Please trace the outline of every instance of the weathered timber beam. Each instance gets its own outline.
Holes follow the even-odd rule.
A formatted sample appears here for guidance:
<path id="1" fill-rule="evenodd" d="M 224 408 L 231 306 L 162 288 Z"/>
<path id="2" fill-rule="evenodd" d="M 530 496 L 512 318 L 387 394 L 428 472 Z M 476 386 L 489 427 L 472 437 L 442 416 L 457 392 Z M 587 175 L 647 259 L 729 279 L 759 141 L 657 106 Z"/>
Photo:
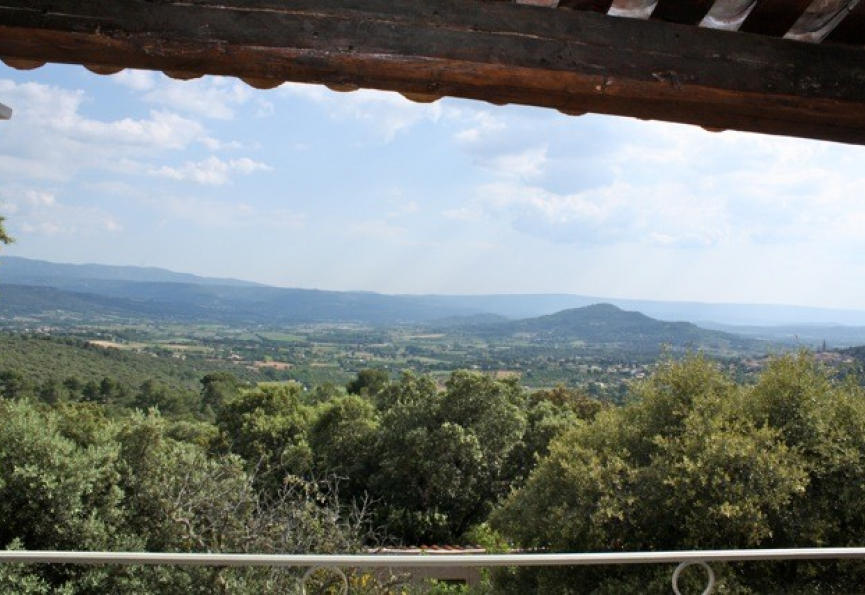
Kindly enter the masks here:
<path id="1" fill-rule="evenodd" d="M 264 87 L 287 80 L 325 84 L 341 88 L 363 87 L 397 91 L 410 96 L 452 96 L 555 108 L 567 113 L 593 112 L 694 124 L 713 129 L 733 129 L 865 144 L 865 52 L 859 48 L 810 44 L 655 21 L 639 21 L 586 12 L 471 0 L 219 0 L 0 0 L 0 57 L 34 64 L 43 61 L 83 64 L 103 72 L 127 67 L 167 71 L 178 77 L 200 74 L 233 75 Z"/>

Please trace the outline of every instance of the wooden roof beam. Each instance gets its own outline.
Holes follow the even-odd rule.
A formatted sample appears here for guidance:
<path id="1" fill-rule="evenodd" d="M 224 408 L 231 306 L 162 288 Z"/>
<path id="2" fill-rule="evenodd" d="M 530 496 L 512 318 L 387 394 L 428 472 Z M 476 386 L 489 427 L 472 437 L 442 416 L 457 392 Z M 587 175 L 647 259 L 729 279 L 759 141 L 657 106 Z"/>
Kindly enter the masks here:
<path id="1" fill-rule="evenodd" d="M 180 73 L 232 75 L 267 87 L 269 82 L 295 81 L 390 90 L 416 96 L 451 96 L 554 108 L 569 113 L 593 112 L 694 124 L 712 129 L 734 129 L 865 144 L 865 54 L 862 49 L 828 44 L 817 45 L 668 23 L 617 18 L 595 13 L 472 0 L 257 0 L 0 0 L 0 56 L 10 61 L 75 63 L 106 69 L 131 67 Z"/>

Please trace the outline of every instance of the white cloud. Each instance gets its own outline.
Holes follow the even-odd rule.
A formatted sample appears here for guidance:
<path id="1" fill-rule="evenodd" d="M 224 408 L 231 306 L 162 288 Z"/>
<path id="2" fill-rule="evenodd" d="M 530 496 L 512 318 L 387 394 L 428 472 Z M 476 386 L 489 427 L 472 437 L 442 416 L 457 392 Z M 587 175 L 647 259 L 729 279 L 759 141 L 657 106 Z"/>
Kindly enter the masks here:
<path id="1" fill-rule="evenodd" d="M 485 165 L 496 172 L 500 176 L 508 178 L 530 178 L 540 175 L 544 170 L 547 164 L 547 147 L 538 147 L 527 149 L 518 153 L 494 155 Z"/>
<path id="2" fill-rule="evenodd" d="M 197 227 L 240 230 L 242 229 L 267 230 L 299 229 L 305 226 L 306 219 L 305 215 L 286 208 L 265 208 L 244 202 L 229 200 L 219 200 L 189 195 L 191 196 L 158 197 L 150 196 L 141 199 L 160 212 L 168 216 L 165 223 L 173 219 L 180 219 Z"/>
<path id="3" fill-rule="evenodd" d="M 0 195 L 4 211 L 15 216 L 6 221 L 13 235 L 19 232 L 27 235 L 60 236 L 92 235 L 102 233 L 119 233 L 124 229 L 114 216 L 100 208 L 67 204 L 58 200 L 53 192 L 40 189 L 14 187 L 5 189 Z"/>
<path id="4" fill-rule="evenodd" d="M 18 83 L 8 80 L 0 80 L 0 95 L 17 107 L 15 117 L 5 124 L 0 141 L 0 174 L 7 179 L 70 180 L 80 169 L 91 168 L 132 174 L 142 169 L 137 161 L 166 150 L 181 150 L 207 136 L 200 123 L 167 111 L 154 111 L 142 119 L 97 120 L 82 116 L 81 109 L 85 96 L 83 92 L 35 83 Z"/>
<path id="5" fill-rule="evenodd" d="M 420 205 L 415 201 L 409 201 L 407 202 L 400 202 L 395 205 L 395 208 L 387 213 L 387 217 L 394 218 L 410 215 L 420 211 Z"/>
<path id="6" fill-rule="evenodd" d="M 111 80 L 119 84 L 135 91 L 148 91 L 154 88 L 157 83 L 157 74 L 154 72 L 141 70 L 127 69 L 111 76 Z"/>
<path id="7" fill-rule="evenodd" d="M 234 118 L 236 109 L 253 99 L 253 89 L 241 81 L 224 77 L 210 76 L 189 81 L 179 81 L 160 75 L 159 82 L 144 95 L 144 100 L 165 106 L 170 109 L 190 113 L 202 117 L 226 120 Z"/>
<path id="8" fill-rule="evenodd" d="M 334 92 L 323 86 L 293 83 L 287 83 L 279 88 L 278 93 L 284 97 L 301 98 L 320 105 L 335 119 L 351 119 L 369 122 L 377 130 L 378 134 L 384 141 L 389 142 L 422 122 L 437 122 L 445 118 L 459 117 L 463 114 L 460 109 L 441 100 L 431 103 L 417 103 L 409 100 L 397 93 L 362 89 L 346 93 Z"/>
<path id="9" fill-rule="evenodd" d="M 204 137 L 200 139 L 201 144 L 211 151 L 234 150 L 244 149 L 243 144 L 237 141 L 223 141 L 210 137 Z"/>
<path id="10" fill-rule="evenodd" d="M 269 171 L 273 169 L 267 165 L 247 158 L 243 158 L 225 161 L 213 156 L 202 161 L 185 163 L 181 166 L 176 168 L 165 166 L 150 171 L 149 174 L 181 181 L 188 181 L 201 184 L 222 185 L 230 182 L 232 174 L 242 174 L 247 175 L 257 171 Z"/>
<path id="11" fill-rule="evenodd" d="M 92 144 L 100 143 L 125 145 L 131 147 L 162 149 L 183 149 L 201 136 L 203 129 L 200 124 L 171 112 L 153 111 L 148 120 L 138 120 L 129 118 L 108 122 L 103 122 L 76 117 L 65 120 L 56 120 L 50 124 L 48 128 L 70 139 Z"/>
<path id="12" fill-rule="evenodd" d="M 739 133 L 711 134 L 693 127 L 592 117 L 572 118 L 538 111 L 512 114 L 505 126 L 488 126 L 456 137 L 458 144 L 491 179 L 477 184 L 474 201 L 442 212 L 444 217 L 455 220 L 498 219 L 509 223 L 514 230 L 540 239 L 584 245 L 639 244 L 676 249 L 710 248 L 725 245 L 811 245 L 844 240 L 865 246 L 865 234 L 859 222 L 865 220 L 865 205 L 859 198 L 865 185 L 865 172 L 860 173 L 854 160 L 839 157 L 850 153 L 851 148 L 817 142 Z"/>
<path id="13" fill-rule="evenodd" d="M 486 137 L 497 132 L 504 131 L 507 127 L 504 121 L 487 110 L 481 109 L 473 114 L 469 123 L 469 127 L 462 130 L 455 135 L 455 139 L 460 143 L 466 144 L 477 143 L 481 141 Z"/>

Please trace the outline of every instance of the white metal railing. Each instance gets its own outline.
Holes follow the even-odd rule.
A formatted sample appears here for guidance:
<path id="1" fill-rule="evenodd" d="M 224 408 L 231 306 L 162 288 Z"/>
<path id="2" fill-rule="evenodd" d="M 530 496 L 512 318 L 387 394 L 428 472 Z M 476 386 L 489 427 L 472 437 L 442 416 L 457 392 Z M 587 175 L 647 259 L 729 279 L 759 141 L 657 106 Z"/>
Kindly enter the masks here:
<path id="1" fill-rule="evenodd" d="M 691 565 L 699 565 L 707 571 L 707 585 L 702 595 L 708 595 L 714 591 L 715 578 L 709 562 L 735 562 L 801 560 L 865 559 L 865 547 L 859 548 L 821 548 L 726 550 L 603 553 L 557 553 L 492 555 L 488 554 L 406 555 L 279 555 L 118 552 L 34 551 L 19 550 L 0 551 L 0 563 L 53 563 L 97 565 L 107 564 L 122 565 L 163 565 L 229 567 L 299 567 L 308 569 L 301 581 L 302 593 L 309 577 L 316 569 L 330 569 L 338 575 L 342 584 L 342 594 L 348 594 L 348 580 L 339 568 L 406 569 L 456 567 L 478 568 L 484 567 L 617 565 L 677 563 L 672 579 L 673 593 L 680 595 L 678 584 L 679 575 L 684 568 Z"/>

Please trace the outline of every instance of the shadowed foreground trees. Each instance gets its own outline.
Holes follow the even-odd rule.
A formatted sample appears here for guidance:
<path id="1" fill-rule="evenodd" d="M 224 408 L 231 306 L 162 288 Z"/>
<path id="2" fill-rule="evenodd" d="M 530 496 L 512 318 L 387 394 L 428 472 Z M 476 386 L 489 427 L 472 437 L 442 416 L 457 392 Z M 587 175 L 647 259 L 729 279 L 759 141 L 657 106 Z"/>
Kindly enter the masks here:
<path id="1" fill-rule="evenodd" d="M 0 400 L 0 544 L 4 547 L 31 549 L 187 552 L 313 553 L 353 552 L 362 546 L 364 520 L 336 503 L 332 492 L 313 482 L 291 475 L 272 491 L 261 492 L 237 455 L 213 457 L 200 445 L 172 438 L 174 424 L 157 416 L 140 414 L 121 420 L 107 420 L 98 405 L 78 404 L 50 410 L 24 401 Z M 226 569 L 163 567 L 112 567 L 61 565 L 0 566 L 0 592 L 36 594 L 158 593 L 171 595 L 284 592 L 295 583 L 293 574 L 265 569 Z"/>
<path id="2" fill-rule="evenodd" d="M 750 388 L 734 384 L 707 360 L 696 358 L 669 365 L 634 390 L 634 403 L 600 413 L 592 424 L 579 425 L 556 440 L 523 489 L 516 492 L 494 516 L 494 525 L 523 547 L 562 551 L 638 551 L 695 549 L 822 547 L 861 546 L 865 528 L 865 399 L 860 388 L 848 383 L 835 383 L 806 356 L 778 358 Z M 769 563 L 716 566 L 723 593 L 852 593 L 861 588 L 865 568 L 861 562 L 815 564 Z M 607 593 L 644 592 L 668 593 L 671 568 L 643 567 L 598 568 L 563 570 L 525 570 L 499 577 L 503 592 Z"/>

